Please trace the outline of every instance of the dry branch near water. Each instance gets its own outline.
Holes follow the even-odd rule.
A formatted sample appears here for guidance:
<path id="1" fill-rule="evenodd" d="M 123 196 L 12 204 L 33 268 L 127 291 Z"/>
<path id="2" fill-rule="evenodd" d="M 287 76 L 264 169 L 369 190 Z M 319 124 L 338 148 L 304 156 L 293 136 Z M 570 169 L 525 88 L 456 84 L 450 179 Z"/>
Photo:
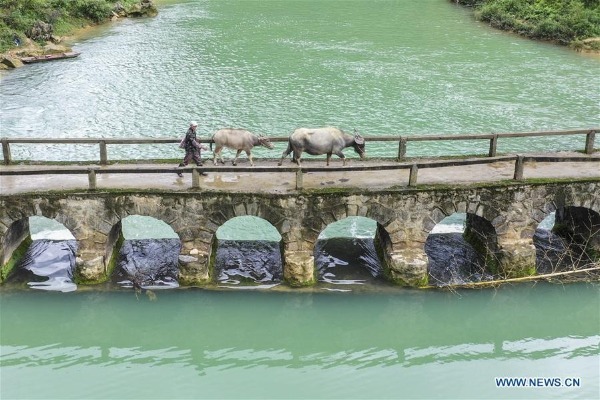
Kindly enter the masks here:
<path id="1" fill-rule="evenodd" d="M 567 277 L 569 282 L 573 281 L 592 282 L 600 282 L 600 265 L 596 264 L 595 266 L 583 269 L 558 272 L 514 278 L 458 284 L 454 284 L 442 286 L 431 286 L 423 287 L 423 289 L 445 289 L 478 288 L 496 287 L 508 283 L 517 283 L 544 280 L 551 281 L 555 278 L 563 278 Z M 563 283 L 568 280 L 561 280 L 559 281 Z M 573 275 L 582 275 L 580 276 L 573 277 Z"/>

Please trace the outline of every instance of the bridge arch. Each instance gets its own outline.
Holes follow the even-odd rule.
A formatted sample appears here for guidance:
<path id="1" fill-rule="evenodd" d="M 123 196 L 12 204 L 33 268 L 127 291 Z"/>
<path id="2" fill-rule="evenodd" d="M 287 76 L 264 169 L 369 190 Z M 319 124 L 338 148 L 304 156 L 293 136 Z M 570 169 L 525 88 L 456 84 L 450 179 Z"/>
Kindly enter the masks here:
<path id="1" fill-rule="evenodd" d="M 389 241 L 389 236 L 381 224 L 371 218 L 359 216 L 349 216 L 328 224 L 320 233 L 314 247 L 315 267 L 318 279 L 330 283 L 338 283 L 340 276 L 344 280 L 370 280 L 376 278 L 383 278 L 386 274 L 384 253 L 388 251 Z"/>
<path id="2" fill-rule="evenodd" d="M 1 238 L 0 261 L 0 282 L 5 281 L 15 270 L 24 254 L 29 251 L 32 242 L 37 240 L 62 241 L 73 241 L 75 238 L 70 230 L 62 223 L 53 218 L 51 218 L 41 215 L 28 215 L 14 221 L 6 227 L 3 222 L 3 233 Z M 75 243 L 73 249 L 78 248 Z"/>
<path id="3" fill-rule="evenodd" d="M 242 282 L 248 282 L 256 284 L 272 284 L 281 282 L 283 278 L 283 260 L 282 237 L 276 228 L 266 219 L 251 215 L 241 215 L 229 219 L 217 229 L 212 251 L 215 255 L 214 262 L 211 266 L 215 276 L 212 278 L 220 283 L 236 285 Z"/>

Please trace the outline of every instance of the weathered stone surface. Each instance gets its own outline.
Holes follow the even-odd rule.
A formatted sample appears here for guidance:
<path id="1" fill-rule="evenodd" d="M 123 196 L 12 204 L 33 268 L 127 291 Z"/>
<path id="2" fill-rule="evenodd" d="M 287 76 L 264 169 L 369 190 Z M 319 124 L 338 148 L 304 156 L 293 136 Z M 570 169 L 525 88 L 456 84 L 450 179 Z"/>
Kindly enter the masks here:
<path id="1" fill-rule="evenodd" d="M 127 17 L 150 17 L 158 15 L 158 10 L 151 0 L 141 0 L 140 3 L 132 5 L 127 12 Z"/>
<path id="2" fill-rule="evenodd" d="M 100 256 L 86 260 L 82 257 L 78 257 L 77 267 L 75 277 L 77 283 L 88 284 L 93 283 L 97 283 L 105 280 L 106 271 L 104 263 L 104 257 Z"/>
<path id="3" fill-rule="evenodd" d="M 516 242 L 518 243 L 503 243 L 500 251 L 501 255 L 499 262 L 499 269 L 498 276 L 503 279 L 521 277 L 535 274 L 536 270 L 536 247 L 530 242 L 523 243 Z"/>
<path id="4" fill-rule="evenodd" d="M 196 252 L 194 256 L 179 255 L 179 282 L 183 285 L 201 285 L 207 283 L 210 279 L 208 265 L 208 260 L 209 258 L 207 253 Z"/>
<path id="5" fill-rule="evenodd" d="M 290 286 L 297 287 L 310 285 L 314 283 L 315 279 L 314 256 L 312 251 L 295 251 L 286 253 L 284 269 L 284 279 Z"/>
<path id="6" fill-rule="evenodd" d="M 403 251 L 397 251 L 391 254 L 388 260 L 388 264 L 386 268 L 386 273 L 391 280 L 401 285 L 415 286 L 416 287 L 427 285 L 427 272 L 428 258 L 422 249 L 407 249 Z"/>
<path id="7" fill-rule="evenodd" d="M 8 68 L 16 68 L 21 67 L 24 65 L 23 64 L 19 58 L 7 55 L 0 58 L 0 64 L 7 67 Z"/>
<path id="8" fill-rule="evenodd" d="M 445 217 L 444 205 L 460 211 L 465 206 L 469 213 L 479 212 L 492 226 L 502 247 L 512 242 L 532 244 L 532 235 L 543 216 L 561 207 L 591 207 L 597 214 L 600 209 L 600 181 L 516 185 L 479 188 L 474 187 L 403 190 L 367 193 L 362 195 L 339 193 L 326 195 L 317 193 L 275 194 L 188 192 L 123 193 L 97 192 L 33 194 L 14 196 L 0 196 L 0 217 L 5 235 L 16 221 L 34 215 L 41 215 L 62 222 L 78 241 L 82 270 L 80 275 L 87 277 L 104 273 L 98 264 L 106 250 L 109 232 L 126 216 L 136 214 L 153 217 L 169 223 L 182 241 L 184 254 L 195 248 L 207 255 L 199 264 L 190 274 L 197 281 L 208 279 L 208 260 L 217 229 L 230 218 L 234 217 L 236 205 L 245 204 L 247 214 L 262 217 L 278 229 L 283 238 L 284 258 L 284 278 L 293 284 L 304 285 L 313 280 L 312 252 L 319 233 L 325 228 L 324 219 L 333 222 L 349 215 L 368 216 L 387 230 L 391 243 L 389 251 L 395 255 L 413 247 L 421 251 L 434 221 Z M 411 260 L 407 255 L 403 261 L 397 256 L 398 263 L 406 266 L 397 268 L 412 281 L 419 282 L 418 260 L 427 260 L 417 256 Z M 511 255 L 505 257 L 505 263 L 509 263 L 512 257 L 517 264 L 526 264 L 531 258 L 531 253 L 524 252 L 517 259 Z M 596 252 L 598 238 L 594 237 L 589 248 Z M 325 209 L 328 216 L 322 217 Z M 306 254 L 305 260 L 299 254 Z"/>

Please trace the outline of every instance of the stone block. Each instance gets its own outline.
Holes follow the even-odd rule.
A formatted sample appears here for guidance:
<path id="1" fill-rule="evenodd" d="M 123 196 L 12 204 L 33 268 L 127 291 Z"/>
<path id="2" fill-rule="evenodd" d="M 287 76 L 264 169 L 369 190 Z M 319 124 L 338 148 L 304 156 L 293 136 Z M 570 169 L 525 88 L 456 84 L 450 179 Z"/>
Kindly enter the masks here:
<path id="1" fill-rule="evenodd" d="M 194 256 L 190 255 L 191 256 L 181 255 L 179 257 L 179 283 L 185 286 L 206 284 L 210 281 L 210 277 L 208 265 L 208 259 L 209 261 L 208 253 L 204 252 L 195 252 Z"/>
<path id="2" fill-rule="evenodd" d="M 244 203 L 239 203 L 234 206 L 234 212 L 235 216 L 245 216 L 246 214 L 246 208 Z"/>
<path id="3" fill-rule="evenodd" d="M 354 204 L 348 204 L 346 207 L 346 212 L 347 216 L 358 216 L 358 205 Z"/>
<path id="4" fill-rule="evenodd" d="M 284 275 L 284 279 L 290 286 L 295 287 L 309 286 L 315 283 L 315 277 L 314 256 L 312 251 L 288 251 L 287 248 L 285 254 Z"/>
<path id="5" fill-rule="evenodd" d="M 109 279 L 106 275 L 106 268 L 103 256 L 97 256 L 94 258 L 88 260 L 84 259 L 85 255 L 81 256 L 83 257 L 78 258 L 78 262 L 76 264 L 76 271 L 75 275 L 77 283 L 89 284 L 92 283 L 99 283 Z"/>
<path id="6" fill-rule="evenodd" d="M 525 240 L 511 243 L 502 243 L 500 252 L 499 269 L 500 278 L 503 279 L 514 278 L 532 275 L 536 273 L 536 247 L 529 241 Z"/>
<path id="7" fill-rule="evenodd" d="M 427 285 L 427 272 L 428 258 L 422 249 L 404 249 L 402 250 L 393 252 L 390 256 L 386 268 L 386 274 L 390 280 L 400 285 L 418 287 Z"/>

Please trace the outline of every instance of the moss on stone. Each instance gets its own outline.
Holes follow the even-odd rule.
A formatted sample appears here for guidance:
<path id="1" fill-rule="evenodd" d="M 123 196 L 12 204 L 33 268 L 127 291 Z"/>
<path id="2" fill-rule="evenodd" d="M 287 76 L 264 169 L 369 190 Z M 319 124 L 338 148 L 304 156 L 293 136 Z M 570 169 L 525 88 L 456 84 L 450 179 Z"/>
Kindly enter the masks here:
<path id="1" fill-rule="evenodd" d="M 107 264 L 106 271 L 105 279 L 103 280 L 108 280 L 112 275 L 116 268 L 118 264 L 119 259 L 120 251 L 125 241 L 125 239 L 122 230 L 119 231 L 119 236 L 112 249 L 111 255 L 110 259 Z"/>
<path id="2" fill-rule="evenodd" d="M 10 258 L 6 264 L 1 267 L 0 272 L 0 283 L 5 282 L 19 264 L 32 242 L 31 236 L 27 236 L 21 243 L 13 252 Z"/>

